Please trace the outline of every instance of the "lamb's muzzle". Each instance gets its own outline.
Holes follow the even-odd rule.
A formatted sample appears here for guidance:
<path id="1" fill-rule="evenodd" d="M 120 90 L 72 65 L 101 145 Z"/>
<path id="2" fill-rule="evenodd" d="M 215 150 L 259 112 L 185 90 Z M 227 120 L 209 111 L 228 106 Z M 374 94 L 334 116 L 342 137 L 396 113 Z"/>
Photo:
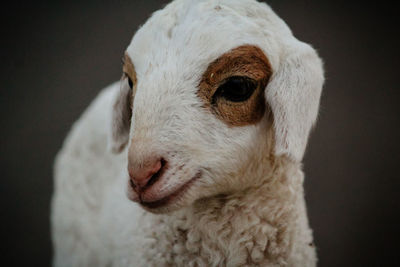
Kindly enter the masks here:
<path id="1" fill-rule="evenodd" d="M 172 166 L 164 157 L 152 156 L 145 156 L 139 151 L 135 150 L 140 146 L 131 145 L 128 158 L 128 183 L 127 194 L 129 199 L 142 205 L 142 206 L 151 210 L 166 206 L 176 202 L 181 198 L 195 181 L 201 177 L 201 171 L 199 171 L 188 180 L 187 182 L 170 184 L 170 180 L 176 178 L 177 173 L 185 169 L 185 164 L 182 164 L 177 167 Z M 154 155 L 154 153 L 149 153 L 150 155 Z"/>

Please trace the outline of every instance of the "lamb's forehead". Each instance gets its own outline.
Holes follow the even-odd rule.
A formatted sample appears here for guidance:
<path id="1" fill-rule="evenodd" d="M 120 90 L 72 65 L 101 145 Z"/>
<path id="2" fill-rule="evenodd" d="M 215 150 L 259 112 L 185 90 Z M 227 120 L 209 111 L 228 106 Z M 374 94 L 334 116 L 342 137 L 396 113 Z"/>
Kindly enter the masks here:
<path id="1" fill-rule="evenodd" d="M 154 13 L 150 19 L 138 30 L 127 50 L 128 55 L 132 58 L 139 78 L 156 66 L 168 66 L 171 72 L 174 65 L 177 70 L 181 68 L 189 72 L 195 70 L 199 72 L 222 54 L 236 47 L 247 44 L 255 45 L 261 48 L 267 56 L 273 68 L 278 65 L 283 41 L 289 39 L 294 39 L 288 27 L 265 3 L 260 3 L 253 0 L 223 0 L 219 1 L 211 0 L 198 1 L 190 0 L 179 0 L 171 3 L 161 10 Z"/>

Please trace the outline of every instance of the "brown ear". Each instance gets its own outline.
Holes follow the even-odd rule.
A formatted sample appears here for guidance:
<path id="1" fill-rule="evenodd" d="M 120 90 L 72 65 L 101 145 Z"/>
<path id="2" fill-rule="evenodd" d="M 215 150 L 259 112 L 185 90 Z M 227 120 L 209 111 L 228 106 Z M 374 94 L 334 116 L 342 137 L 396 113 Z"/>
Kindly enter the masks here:
<path id="1" fill-rule="evenodd" d="M 131 101 L 132 97 L 130 88 L 123 79 L 121 82 L 120 89 L 114 97 L 112 109 L 109 146 L 110 150 L 115 153 L 120 153 L 124 148 L 128 142 L 132 112 L 131 107 Z"/>

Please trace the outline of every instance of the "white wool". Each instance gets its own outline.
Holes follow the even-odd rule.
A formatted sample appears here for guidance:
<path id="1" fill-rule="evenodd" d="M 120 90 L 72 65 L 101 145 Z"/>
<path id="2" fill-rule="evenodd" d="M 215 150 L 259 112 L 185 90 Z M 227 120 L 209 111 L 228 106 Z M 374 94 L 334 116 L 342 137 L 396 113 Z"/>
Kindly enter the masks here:
<path id="1" fill-rule="evenodd" d="M 303 175 L 300 163 L 305 150 L 310 129 L 316 120 L 323 81 L 322 64 L 316 53 L 310 46 L 295 39 L 286 24 L 265 4 L 250 0 L 177 0 L 158 11 L 138 30 L 127 50 L 136 70 L 137 86 L 130 125 L 126 105 L 128 86 L 126 80 L 115 83 L 103 90 L 73 127 L 56 159 L 55 170 L 55 191 L 52 204 L 52 227 L 55 251 L 54 262 L 57 266 L 316 266 L 316 258 L 303 195 Z M 259 47 L 269 59 L 273 74 L 265 91 L 265 98 L 273 113 L 273 126 L 266 115 L 255 125 L 231 127 L 203 108 L 203 102 L 196 94 L 201 77 L 210 63 L 229 50 L 247 44 Z M 137 158 L 144 157 L 149 151 L 170 156 L 169 164 L 176 174 L 168 176 L 163 189 L 167 191 L 185 183 L 200 170 L 202 177 L 192 185 L 176 204 L 158 211 L 162 214 L 150 213 L 128 199 L 125 193 L 127 185 L 127 146 L 132 145 L 132 140 L 136 140 Z M 109 152 L 108 147 L 121 152 L 118 156 Z"/>

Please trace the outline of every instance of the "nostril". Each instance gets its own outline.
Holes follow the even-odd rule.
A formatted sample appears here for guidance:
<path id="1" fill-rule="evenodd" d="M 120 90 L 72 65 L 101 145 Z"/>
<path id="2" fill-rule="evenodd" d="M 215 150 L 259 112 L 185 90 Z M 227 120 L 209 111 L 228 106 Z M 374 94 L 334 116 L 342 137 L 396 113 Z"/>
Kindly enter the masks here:
<path id="1" fill-rule="evenodd" d="M 166 164 L 166 163 L 165 159 L 161 158 L 160 161 L 160 167 L 157 172 L 153 174 L 147 182 L 146 187 L 149 187 L 155 183 L 160 177 L 164 171 L 164 167 Z"/>
<path id="2" fill-rule="evenodd" d="M 128 170 L 130 178 L 130 182 L 133 189 L 141 191 L 141 190 L 154 184 L 162 175 L 168 162 L 164 158 L 160 158 L 155 161 L 148 161 L 152 163 L 142 165 L 142 167 L 138 167 L 128 166 Z"/>

